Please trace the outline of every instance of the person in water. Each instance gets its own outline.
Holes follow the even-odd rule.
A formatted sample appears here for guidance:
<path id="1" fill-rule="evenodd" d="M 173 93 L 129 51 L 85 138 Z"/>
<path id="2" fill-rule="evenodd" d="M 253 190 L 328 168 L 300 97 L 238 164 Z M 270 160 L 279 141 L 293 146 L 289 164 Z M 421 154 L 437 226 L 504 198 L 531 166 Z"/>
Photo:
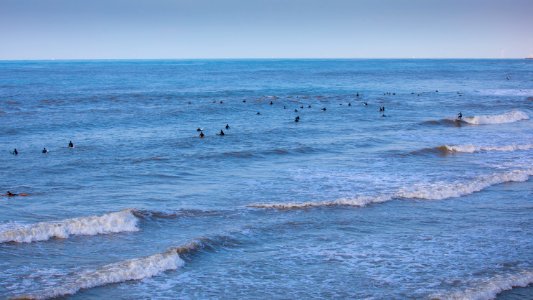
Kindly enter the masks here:
<path id="1" fill-rule="evenodd" d="M 320 110 L 325 111 L 327 110 L 327 109 L 325 107 Z"/>
<path id="2" fill-rule="evenodd" d="M 203 132 L 200 132 L 199 138 L 200 136 L 200 138 L 204 138 L 204 136 L 205 136 Z"/>
<path id="3" fill-rule="evenodd" d="M 230 130 L 230 128 L 229 124 L 226 124 L 225 128 L 228 130 L 229 128 Z"/>
<path id="4" fill-rule="evenodd" d="M 69 141 L 68 147 L 70 148 L 74 148 L 74 143 L 73 145 L 72 141 Z"/>
<path id="5" fill-rule="evenodd" d="M 42 152 L 43 154 L 47 154 L 48 152 L 49 151 L 45 148 L 43 148 Z"/>
<path id="6" fill-rule="evenodd" d="M 18 152 L 16 148 L 14 148 L 14 149 L 11 153 L 16 156 L 17 154 L 18 156 Z"/>
<path id="7" fill-rule="evenodd" d="M 18 194 L 13 193 L 9 191 L 7 191 L 6 196 L 11 197 L 18 196 Z"/>
<path id="8" fill-rule="evenodd" d="M 294 121 L 294 122 L 298 123 L 296 122 L 299 122 L 300 118 L 301 117 L 297 116 Z"/>
<path id="9" fill-rule="evenodd" d="M 462 120 L 463 115 L 462 114 L 460 111 L 457 116 L 458 121 L 459 120 Z"/>
<path id="10" fill-rule="evenodd" d="M 225 134 L 223 130 L 222 130 L 219 131 L 221 132 L 217 135 L 224 136 Z"/>

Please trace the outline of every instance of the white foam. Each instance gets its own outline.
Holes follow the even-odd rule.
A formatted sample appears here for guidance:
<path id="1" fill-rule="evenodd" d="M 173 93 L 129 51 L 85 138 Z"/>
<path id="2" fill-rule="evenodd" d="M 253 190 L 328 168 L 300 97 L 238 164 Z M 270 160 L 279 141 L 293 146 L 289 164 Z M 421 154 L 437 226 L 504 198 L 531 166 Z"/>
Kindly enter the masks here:
<path id="1" fill-rule="evenodd" d="M 471 153 L 485 151 L 498 151 L 505 152 L 520 151 L 529 150 L 533 149 L 533 144 L 527 144 L 525 145 L 516 145 L 494 146 L 487 146 L 465 145 L 444 145 L 447 151 L 452 152 L 456 152 Z"/>
<path id="2" fill-rule="evenodd" d="M 442 295 L 433 295 L 430 299 L 447 299 L 460 300 L 458 299 L 482 300 L 495 299 L 498 294 L 506 290 L 510 290 L 516 287 L 525 287 L 533 283 L 533 272 L 529 271 L 524 271 L 519 273 L 505 276 L 499 275 L 478 283 L 472 288 L 467 289 L 463 291 Z"/>
<path id="3" fill-rule="evenodd" d="M 349 206 L 362 207 L 374 203 L 379 203 L 399 198 L 412 199 L 442 200 L 448 198 L 459 197 L 477 192 L 491 186 L 507 182 L 523 182 L 528 180 L 529 176 L 533 175 L 533 168 L 526 170 L 515 170 L 487 175 L 477 177 L 470 181 L 464 182 L 441 182 L 417 185 L 407 188 L 402 188 L 393 194 L 386 194 L 374 196 L 361 196 L 354 198 L 347 198 L 329 201 L 306 202 L 270 203 L 260 203 L 247 205 L 250 207 L 259 208 L 287 210 L 294 209 L 303 209 L 319 207 L 340 206 Z"/>
<path id="4" fill-rule="evenodd" d="M 439 200 L 456 197 L 459 197 L 477 192 L 493 185 L 509 182 L 523 182 L 528 180 L 530 175 L 533 175 L 533 169 L 527 170 L 516 170 L 477 177 L 473 180 L 466 182 L 458 182 L 450 183 L 442 182 L 423 185 L 416 185 L 410 188 L 401 188 L 396 195 L 399 198 L 421 199 L 434 200 Z"/>
<path id="5" fill-rule="evenodd" d="M 279 209 L 302 209 L 318 207 L 339 206 L 349 206 L 362 207 L 368 205 L 372 203 L 376 203 L 385 202 L 392 199 L 392 195 L 382 195 L 380 196 L 361 196 L 354 198 L 344 198 L 331 201 L 305 202 L 274 203 L 260 203 L 248 205 L 250 207 L 258 208 Z"/>
<path id="6" fill-rule="evenodd" d="M 184 262 L 179 256 L 175 248 L 165 252 L 141 258 L 136 258 L 106 265 L 94 270 L 81 272 L 65 279 L 64 283 L 34 294 L 17 296 L 16 298 L 25 299 L 45 299 L 75 294 L 81 289 L 85 289 L 132 280 L 139 280 L 151 277 L 168 270 L 174 270 L 182 266 Z"/>
<path id="7" fill-rule="evenodd" d="M 517 122 L 517 121 L 529 119 L 529 116 L 524 112 L 517 110 L 512 111 L 508 112 L 498 115 L 485 115 L 469 117 L 463 117 L 462 120 L 467 123 L 472 124 L 478 125 L 485 124 L 497 124 Z"/>
<path id="8" fill-rule="evenodd" d="M 109 213 L 99 216 L 93 216 L 74 218 L 51 222 L 41 222 L 36 224 L 11 226 L 8 229 L 0 231 L 0 243 L 11 242 L 28 243 L 38 241 L 44 241 L 53 238 L 67 238 L 71 235 L 92 235 L 138 231 L 137 225 L 138 219 L 132 213 L 131 209 Z"/>

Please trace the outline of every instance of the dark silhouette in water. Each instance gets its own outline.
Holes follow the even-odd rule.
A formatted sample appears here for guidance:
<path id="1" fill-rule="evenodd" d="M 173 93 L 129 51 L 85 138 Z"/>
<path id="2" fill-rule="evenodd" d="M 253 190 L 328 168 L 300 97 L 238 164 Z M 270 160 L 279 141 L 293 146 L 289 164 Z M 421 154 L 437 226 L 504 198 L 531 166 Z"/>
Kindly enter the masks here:
<path id="1" fill-rule="evenodd" d="M 261 115 L 261 113 L 259 112 L 257 112 L 256 115 Z"/>
<path id="2" fill-rule="evenodd" d="M 350 102 L 349 101 L 348 106 L 352 106 Z"/>
<path id="3" fill-rule="evenodd" d="M 226 124 L 225 128 L 228 129 L 230 128 L 229 124 Z"/>
<path id="4" fill-rule="evenodd" d="M 49 151 L 45 148 L 43 148 L 42 152 L 43 154 L 47 154 L 48 152 Z"/>
<path id="5" fill-rule="evenodd" d="M 221 132 L 217 135 L 224 136 L 225 134 L 223 130 L 222 130 L 219 131 Z"/>
<path id="6" fill-rule="evenodd" d="M 358 94 L 357 92 L 356 97 L 360 97 L 359 92 Z"/>
<path id="7" fill-rule="evenodd" d="M 246 103 L 246 100 L 242 100 L 243 103 Z"/>
<path id="8" fill-rule="evenodd" d="M 203 132 L 200 132 L 199 138 L 200 136 L 200 138 L 204 138 L 204 136 L 205 136 Z"/>
<path id="9" fill-rule="evenodd" d="M 201 132 L 203 130 L 201 128 L 197 128 L 196 130 L 197 132 Z"/>
<path id="10" fill-rule="evenodd" d="M 284 104 L 283 108 L 286 109 L 286 106 Z"/>
<path id="11" fill-rule="evenodd" d="M 457 115 L 457 120 L 462 120 L 463 115 L 462 114 L 460 111 Z"/>
<path id="12" fill-rule="evenodd" d="M 74 148 L 74 143 L 73 145 L 72 141 L 69 141 L 68 147 L 70 148 Z"/>
<path id="13" fill-rule="evenodd" d="M 383 112 L 384 114 L 385 108 L 384 106 L 380 106 L 379 111 L 379 112 Z"/>
<path id="14" fill-rule="evenodd" d="M 301 117 L 297 116 L 294 121 L 294 122 L 298 123 L 296 122 L 299 122 L 300 118 Z"/>
<path id="15" fill-rule="evenodd" d="M 16 148 L 14 148 L 14 149 L 11 153 L 11 154 L 16 156 L 17 154 L 18 156 L 18 152 Z"/>
<path id="16" fill-rule="evenodd" d="M 325 111 L 327 110 L 327 109 L 325 107 L 320 110 Z"/>
<path id="17" fill-rule="evenodd" d="M 311 105 L 308 105 L 308 108 L 311 108 Z"/>
<path id="18" fill-rule="evenodd" d="M 368 106 L 368 103 L 367 102 L 363 102 L 364 107 L 365 106 Z"/>
<path id="19" fill-rule="evenodd" d="M 270 105 L 273 105 L 273 101 L 270 101 Z"/>
<path id="20" fill-rule="evenodd" d="M 296 109 L 294 109 L 294 112 L 298 112 L 298 110 Z"/>

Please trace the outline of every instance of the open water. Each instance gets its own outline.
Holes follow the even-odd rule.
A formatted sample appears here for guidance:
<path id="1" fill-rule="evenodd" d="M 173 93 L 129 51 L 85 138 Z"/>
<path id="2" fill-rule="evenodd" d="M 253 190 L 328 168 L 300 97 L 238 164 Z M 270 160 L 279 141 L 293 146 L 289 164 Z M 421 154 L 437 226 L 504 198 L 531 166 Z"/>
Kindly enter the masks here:
<path id="1" fill-rule="evenodd" d="M 203 299 L 207 298 L 278 299 L 340 298 L 369 299 L 524 299 L 532 297 L 533 265 L 533 121 L 533 60 L 174 60 L 120 61 L 1 61 L 0 70 L 0 192 L 29 193 L 19 197 L 0 197 L 0 298 L 28 297 L 41 299 L 66 296 L 75 299 Z M 197 128 L 201 128 L 206 136 L 200 139 Z M 454 120 L 461 111 L 462 121 Z M 18 155 L 9 154 L 16 147 Z"/>

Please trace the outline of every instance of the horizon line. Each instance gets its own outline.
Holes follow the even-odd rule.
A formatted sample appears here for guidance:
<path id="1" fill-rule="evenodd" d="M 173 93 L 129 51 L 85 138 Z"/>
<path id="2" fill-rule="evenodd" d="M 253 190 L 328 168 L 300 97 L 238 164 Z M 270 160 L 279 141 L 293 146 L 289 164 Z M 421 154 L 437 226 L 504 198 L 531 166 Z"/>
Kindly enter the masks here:
<path id="1" fill-rule="evenodd" d="M 533 59 L 533 57 L 516 57 L 510 58 L 488 57 L 204 57 L 206 58 L 198 57 L 190 58 L 41 58 L 19 59 L 4 59 L 0 58 L 0 62 L 19 61 L 126 61 L 143 60 L 147 61 L 176 60 L 512 60 Z"/>

